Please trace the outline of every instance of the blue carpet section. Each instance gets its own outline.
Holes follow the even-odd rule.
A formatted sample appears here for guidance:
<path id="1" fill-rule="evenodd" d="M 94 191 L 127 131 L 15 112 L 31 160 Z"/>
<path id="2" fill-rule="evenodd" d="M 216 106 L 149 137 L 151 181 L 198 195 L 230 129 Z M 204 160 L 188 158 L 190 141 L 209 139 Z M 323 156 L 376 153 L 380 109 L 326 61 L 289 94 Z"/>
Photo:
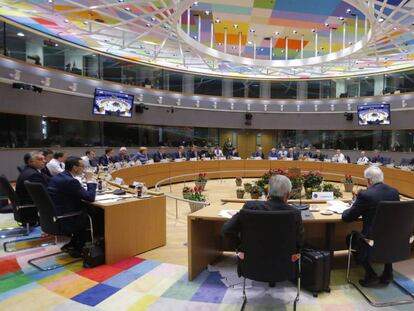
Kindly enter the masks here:
<path id="1" fill-rule="evenodd" d="M 412 294 L 414 294 L 414 281 L 404 276 L 400 275 L 399 275 L 395 277 L 395 281 L 397 282 L 402 286 L 409 292 Z M 413 305 L 413 309 L 414 311 L 414 307 Z"/>
<path id="2" fill-rule="evenodd" d="M 217 272 L 212 272 L 208 277 L 201 285 L 197 291 L 193 296 L 191 300 L 193 301 L 202 302 L 217 303 L 221 303 L 227 289 L 225 285 L 221 281 L 221 275 Z"/>
<path id="3" fill-rule="evenodd" d="M 119 288 L 117 288 L 103 284 L 99 284 L 91 288 L 72 298 L 72 300 L 76 301 L 83 304 L 91 306 L 94 306 L 98 304 L 112 295 L 118 291 L 119 291 Z"/>
<path id="4" fill-rule="evenodd" d="M 141 277 L 143 274 L 142 272 L 130 271 L 127 270 L 120 273 L 110 278 L 104 282 L 102 283 L 104 284 L 121 289 L 122 288 Z"/>
<path id="5" fill-rule="evenodd" d="M 155 268 L 161 264 L 159 262 L 149 261 L 145 261 L 125 271 L 128 271 L 134 273 L 139 277 L 154 269 Z"/>

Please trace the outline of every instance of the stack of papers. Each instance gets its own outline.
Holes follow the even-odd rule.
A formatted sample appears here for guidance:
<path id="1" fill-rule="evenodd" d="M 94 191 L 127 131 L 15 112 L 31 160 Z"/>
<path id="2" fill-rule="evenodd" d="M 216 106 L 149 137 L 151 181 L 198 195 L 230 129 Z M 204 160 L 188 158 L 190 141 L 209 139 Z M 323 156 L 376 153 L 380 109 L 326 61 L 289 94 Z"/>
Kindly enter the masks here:
<path id="1" fill-rule="evenodd" d="M 327 201 L 328 208 L 326 209 L 336 213 L 341 214 L 347 209 L 350 207 L 349 204 L 342 201 L 337 200 L 333 200 L 331 201 Z"/>
<path id="2" fill-rule="evenodd" d="M 230 219 L 231 218 L 240 211 L 238 210 L 221 210 L 219 214 L 218 215 L 222 217 Z"/>

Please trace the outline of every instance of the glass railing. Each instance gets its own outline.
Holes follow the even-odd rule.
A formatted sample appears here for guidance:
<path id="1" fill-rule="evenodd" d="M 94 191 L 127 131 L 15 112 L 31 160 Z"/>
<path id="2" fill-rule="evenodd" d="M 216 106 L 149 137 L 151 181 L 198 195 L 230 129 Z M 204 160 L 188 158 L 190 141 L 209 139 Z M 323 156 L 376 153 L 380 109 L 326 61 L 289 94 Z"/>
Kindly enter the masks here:
<path id="1" fill-rule="evenodd" d="M 158 126 L 96 121 L 75 120 L 51 117 L 31 116 L 0 113 L 0 148 L 80 147 L 99 146 L 144 146 L 153 147 L 161 145 L 173 147 L 183 145 L 214 146 L 218 143 L 221 147 L 227 138 L 230 138 L 235 146 L 239 146 L 239 152 L 248 154 L 254 150 L 257 145 L 262 145 L 267 152 L 272 147 L 286 146 L 311 147 L 322 149 L 367 150 L 378 149 L 384 151 L 411 152 L 414 148 L 414 130 L 281 130 L 229 129 L 189 127 Z"/>
<path id="2" fill-rule="evenodd" d="M 253 98 L 290 99 L 314 99 L 373 96 L 378 95 L 410 92 L 414 92 L 414 69 L 410 71 L 369 76 L 327 80 L 285 81 L 263 81 L 232 79 L 210 76 L 204 76 L 173 71 L 130 62 L 94 52 L 90 50 L 63 43 L 57 40 L 47 38 L 5 23 L 0 23 L 0 51 L 3 55 L 42 66 L 84 76 L 131 85 L 155 88 L 168 91 L 217 96 Z"/>

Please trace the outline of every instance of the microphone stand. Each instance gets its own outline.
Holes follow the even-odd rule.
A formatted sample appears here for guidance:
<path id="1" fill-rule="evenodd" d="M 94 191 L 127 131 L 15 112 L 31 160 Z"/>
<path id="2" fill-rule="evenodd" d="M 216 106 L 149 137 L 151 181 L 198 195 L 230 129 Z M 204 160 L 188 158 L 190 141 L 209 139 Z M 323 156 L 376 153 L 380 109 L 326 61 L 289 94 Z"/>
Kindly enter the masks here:
<path id="1" fill-rule="evenodd" d="M 299 210 L 305 210 L 309 209 L 310 205 L 308 204 L 302 204 L 302 196 L 300 196 L 300 200 L 299 204 L 296 203 L 292 204 L 292 206 Z"/>

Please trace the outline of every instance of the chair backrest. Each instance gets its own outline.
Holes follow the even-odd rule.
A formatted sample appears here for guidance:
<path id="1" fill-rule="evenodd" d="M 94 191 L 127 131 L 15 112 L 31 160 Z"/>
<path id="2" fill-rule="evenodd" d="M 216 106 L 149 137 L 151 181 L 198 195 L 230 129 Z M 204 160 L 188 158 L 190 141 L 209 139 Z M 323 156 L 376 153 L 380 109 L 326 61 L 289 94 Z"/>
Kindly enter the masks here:
<path id="1" fill-rule="evenodd" d="M 389 157 L 383 157 L 383 163 L 381 164 L 388 165 L 386 164 L 391 164 L 391 158 Z"/>
<path id="2" fill-rule="evenodd" d="M 8 180 L 4 175 L 0 175 L 0 192 L 7 196 L 10 201 L 15 209 L 16 209 L 17 206 L 21 205 L 21 204 L 20 200 L 16 194 L 16 193 Z"/>
<path id="3" fill-rule="evenodd" d="M 296 236 L 295 211 L 272 211 L 252 210 L 242 209 L 240 212 L 241 236 L 241 249 L 245 254 L 243 260 L 239 260 L 238 271 L 240 275 L 253 280 L 265 282 L 277 282 L 294 278 L 295 270 L 295 264 L 292 260 L 292 255 L 297 253 L 296 244 L 297 237 Z"/>
<path id="4" fill-rule="evenodd" d="M 381 263 L 392 263 L 410 258 L 411 248 L 410 239 L 414 231 L 414 200 L 408 201 L 383 201 L 378 206 L 371 233 L 371 239 L 374 240 L 374 244 L 370 249 L 369 257 L 371 261 Z"/>
<path id="5" fill-rule="evenodd" d="M 61 234 L 59 227 L 56 220 L 56 215 L 52 200 L 47 192 L 46 188 L 40 183 L 25 181 L 24 183 L 27 190 L 38 210 L 40 223 L 43 232 L 53 235 L 57 235 Z"/>

